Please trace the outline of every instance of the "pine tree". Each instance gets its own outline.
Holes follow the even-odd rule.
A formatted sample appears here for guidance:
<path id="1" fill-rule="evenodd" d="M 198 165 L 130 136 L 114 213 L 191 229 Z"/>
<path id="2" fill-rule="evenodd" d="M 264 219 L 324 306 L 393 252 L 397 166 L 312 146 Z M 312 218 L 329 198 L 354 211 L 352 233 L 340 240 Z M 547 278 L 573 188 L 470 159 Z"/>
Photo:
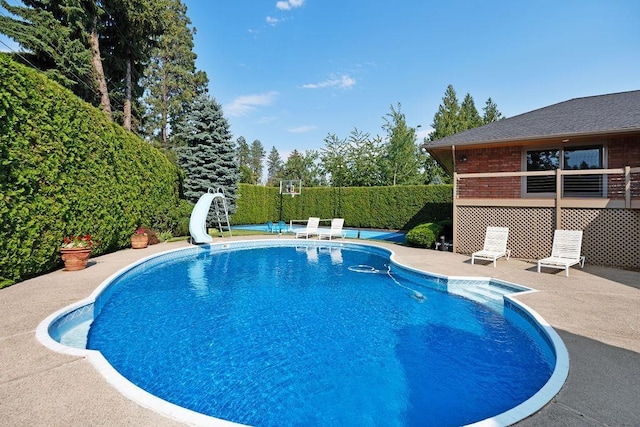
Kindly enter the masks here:
<path id="1" fill-rule="evenodd" d="M 460 111 L 460 107 L 455 90 L 452 85 L 448 85 L 441 103 L 434 117 L 434 120 L 431 126 L 434 130 L 430 135 L 430 140 L 433 141 L 459 132 L 461 129 L 459 117 Z"/>
<path id="2" fill-rule="evenodd" d="M 109 53 L 103 60 L 106 72 L 113 87 L 110 94 L 113 99 L 117 99 L 118 103 L 123 106 L 121 114 L 123 127 L 128 130 L 132 130 L 134 121 L 138 123 L 140 119 L 140 109 L 139 100 L 143 93 L 142 87 L 138 84 L 143 76 L 145 67 L 149 61 L 168 20 L 160 18 L 168 7 L 168 0 L 111 0 L 102 2 L 104 20 L 100 34 L 102 50 Z"/>
<path id="3" fill-rule="evenodd" d="M 391 112 L 386 115 L 384 129 L 387 131 L 388 139 L 384 147 L 386 163 L 385 174 L 386 172 L 385 182 L 389 185 L 416 184 L 418 172 L 418 148 L 416 144 L 416 133 L 414 128 L 407 126 L 405 117 L 401 110 L 401 106 L 399 102 L 396 110 L 391 104 Z"/>
<path id="4" fill-rule="evenodd" d="M 161 144 L 166 147 L 172 145 L 169 132 L 181 118 L 186 106 L 198 95 L 207 92 L 208 79 L 204 71 L 196 71 L 195 63 L 196 55 L 193 51 L 193 37 L 195 30 L 186 14 L 187 10 L 180 0 L 166 0 L 168 4 L 161 14 L 164 23 L 164 33 L 159 37 L 158 45 L 153 52 L 149 63 L 144 73 L 143 85 L 145 89 L 143 102 L 146 110 L 144 118 L 144 134 L 149 139 L 158 138 Z"/>
<path id="5" fill-rule="evenodd" d="M 236 141 L 236 150 L 238 162 L 239 166 L 245 165 L 249 166 L 250 153 L 250 149 L 248 144 L 243 136 L 239 136 Z"/>
<path id="6" fill-rule="evenodd" d="M 203 193 L 207 192 L 209 188 L 217 189 L 221 187 L 225 192 L 230 214 L 235 212 L 237 192 L 237 185 L 239 173 L 235 149 L 229 129 L 229 124 L 223 114 L 221 106 L 207 95 L 204 94 L 195 99 L 189 111 L 178 125 L 176 136 L 180 138 L 184 145 L 176 149 L 179 163 L 186 175 L 184 182 L 184 193 L 187 199 L 195 203 Z M 210 222 L 214 216 L 210 213 Z"/>
<path id="7" fill-rule="evenodd" d="M 325 146 L 321 151 L 320 157 L 323 167 L 323 173 L 330 175 L 330 181 L 332 186 L 346 186 L 347 184 L 345 179 L 347 164 L 346 154 L 349 148 L 346 141 L 338 138 L 335 134 L 329 134 L 324 138 Z"/>
<path id="8" fill-rule="evenodd" d="M 253 180 L 252 184 L 259 184 L 262 178 L 263 170 L 263 162 L 265 158 L 266 153 L 263 146 L 259 140 L 254 140 L 251 146 L 250 151 L 250 166 L 253 176 Z"/>
<path id="9" fill-rule="evenodd" d="M 483 110 L 485 115 L 480 117 L 472 97 L 468 92 L 464 99 L 462 105 L 458 105 L 457 97 L 453 86 L 449 85 L 446 90 L 443 101 L 434 117 L 432 126 L 434 130 L 429 136 L 429 140 L 433 141 L 498 120 L 502 118 L 502 114 L 498 111 L 497 106 L 489 97 Z M 435 182 L 437 177 L 440 181 L 441 178 L 443 182 L 449 182 L 443 169 L 427 154 L 423 162 L 424 176 L 430 182 Z"/>
<path id="10" fill-rule="evenodd" d="M 239 183 L 254 184 L 253 173 L 250 167 L 250 149 L 244 136 L 239 136 L 236 142 L 236 154 L 237 160 L 239 167 L 240 177 Z"/>
<path id="11" fill-rule="evenodd" d="M 384 182 L 383 170 L 384 158 L 382 148 L 384 145 L 380 136 L 373 138 L 367 133 L 363 134 L 354 130 L 350 135 L 348 139 L 350 149 L 347 156 L 348 160 L 348 185 L 353 186 L 381 186 Z"/>
<path id="12" fill-rule="evenodd" d="M 268 154 L 267 161 L 267 185 L 276 185 L 279 183 L 277 181 L 282 178 L 282 173 L 284 165 L 281 157 L 274 145 Z"/>
<path id="13" fill-rule="evenodd" d="M 486 124 L 497 121 L 502 119 L 503 117 L 502 113 L 498 110 L 497 106 L 490 97 L 486 102 L 485 107 L 483 107 L 484 113 L 482 119 L 483 124 Z"/>
<path id="14" fill-rule="evenodd" d="M 303 185 L 308 187 L 317 186 L 321 183 L 320 175 L 320 168 L 318 164 L 319 154 L 314 150 L 306 150 L 304 154 L 295 149 L 294 149 L 283 166 L 282 174 L 284 179 L 298 179 L 303 181 Z"/>
<path id="15" fill-rule="evenodd" d="M 459 114 L 460 126 L 460 131 L 466 130 L 480 126 L 483 124 L 482 119 L 479 114 L 476 107 L 473 99 L 471 95 L 467 93 L 461 105 Z"/>

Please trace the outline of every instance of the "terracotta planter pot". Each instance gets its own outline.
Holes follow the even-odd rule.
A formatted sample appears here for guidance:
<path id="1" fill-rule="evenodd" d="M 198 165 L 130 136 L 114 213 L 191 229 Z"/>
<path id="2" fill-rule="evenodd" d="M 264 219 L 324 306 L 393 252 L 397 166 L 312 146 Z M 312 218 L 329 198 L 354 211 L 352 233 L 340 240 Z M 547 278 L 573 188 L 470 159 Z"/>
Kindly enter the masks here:
<path id="1" fill-rule="evenodd" d="M 145 234 L 134 234 L 131 238 L 131 245 L 133 249 L 139 249 L 146 248 L 148 244 L 149 237 Z"/>
<path id="2" fill-rule="evenodd" d="M 90 248 L 61 248 L 60 251 L 62 255 L 62 259 L 65 264 L 64 271 L 75 271 L 80 270 L 86 268 L 87 262 L 90 257 L 92 249 Z"/>

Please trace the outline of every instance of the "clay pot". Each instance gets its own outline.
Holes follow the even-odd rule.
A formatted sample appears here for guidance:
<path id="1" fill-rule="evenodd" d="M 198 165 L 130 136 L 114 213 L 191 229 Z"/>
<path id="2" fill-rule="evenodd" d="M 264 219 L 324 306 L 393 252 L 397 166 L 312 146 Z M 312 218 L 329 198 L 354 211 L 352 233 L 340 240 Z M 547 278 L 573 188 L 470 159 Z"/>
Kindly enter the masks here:
<path id="1" fill-rule="evenodd" d="M 147 234 L 134 234 L 131 238 L 131 245 L 133 249 L 139 249 L 146 248 L 148 244 L 149 238 Z"/>
<path id="2" fill-rule="evenodd" d="M 60 250 L 65 266 L 64 271 L 74 271 L 81 270 L 86 268 L 87 262 L 90 257 L 92 249 L 90 248 L 61 248 Z"/>

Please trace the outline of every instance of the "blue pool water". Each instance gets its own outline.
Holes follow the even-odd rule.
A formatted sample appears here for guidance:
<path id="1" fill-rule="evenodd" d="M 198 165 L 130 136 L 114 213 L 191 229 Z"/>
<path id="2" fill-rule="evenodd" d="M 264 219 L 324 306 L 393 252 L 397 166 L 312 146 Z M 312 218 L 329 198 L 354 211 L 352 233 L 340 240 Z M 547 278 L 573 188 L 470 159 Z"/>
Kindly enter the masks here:
<path id="1" fill-rule="evenodd" d="M 262 426 L 303 425 L 383 425 L 387 426 L 462 425 L 491 417 L 516 406 L 537 392 L 550 377 L 555 361 L 549 348 L 533 339 L 515 322 L 486 306 L 438 290 L 442 286 L 399 271 L 388 274 L 388 254 L 353 247 L 307 245 L 235 250 L 201 251 L 152 265 L 140 265 L 110 285 L 107 296 L 96 301 L 96 316 L 89 331 L 87 348 L 99 350 L 114 368 L 133 383 L 163 399 L 204 414 L 241 423 Z"/>
<path id="2" fill-rule="evenodd" d="M 406 233 L 401 231 L 367 229 L 347 228 L 342 229 L 345 233 L 347 238 L 358 239 L 367 239 L 388 241 L 401 243 L 405 243 Z M 256 225 L 244 225 L 232 226 L 232 230 L 236 229 L 241 230 L 247 230 L 267 232 L 269 228 L 264 224 L 260 224 Z M 288 223 L 286 229 L 282 230 L 282 234 L 292 234 L 296 230 L 305 228 L 303 225 L 294 225 L 291 231 Z M 331 228 L 322 226 L 318 229 L 327 231 Z M 274 228 L 278 225 L 274 223 Z"/>

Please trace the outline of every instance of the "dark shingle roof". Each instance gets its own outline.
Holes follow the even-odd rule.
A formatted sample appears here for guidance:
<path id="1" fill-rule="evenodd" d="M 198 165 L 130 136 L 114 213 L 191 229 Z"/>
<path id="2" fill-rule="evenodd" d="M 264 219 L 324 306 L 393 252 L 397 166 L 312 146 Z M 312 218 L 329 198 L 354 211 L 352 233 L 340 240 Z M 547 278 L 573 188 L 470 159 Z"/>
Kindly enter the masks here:
<path id="1" fill-rule="evenodd" d="M 432 148 L 514 141 L 555 137 L 561 137 L 631 131 L 640 131 L 640 90 L 573 99 L 495 122 L 434 141 L 428 144 L 427 149 Z"/>

